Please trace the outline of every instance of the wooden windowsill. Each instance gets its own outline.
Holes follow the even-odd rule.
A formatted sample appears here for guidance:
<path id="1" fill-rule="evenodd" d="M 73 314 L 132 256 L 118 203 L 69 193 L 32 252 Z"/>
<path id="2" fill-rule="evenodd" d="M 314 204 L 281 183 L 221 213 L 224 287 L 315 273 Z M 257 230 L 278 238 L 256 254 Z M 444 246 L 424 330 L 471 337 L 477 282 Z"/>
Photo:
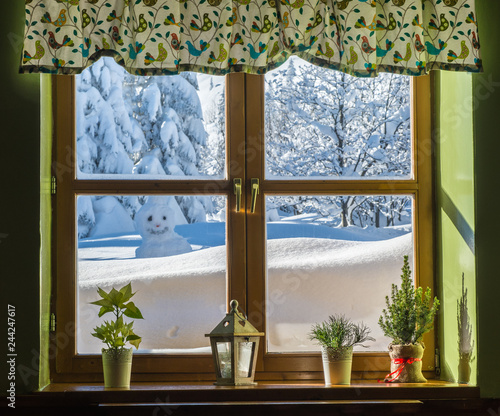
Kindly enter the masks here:
<path id="1" fill-rule="evenodd" d="M 221 387 L 206 382 L 174 383 L 143 382 L 132 383 L 130 389 L 105 389 L 102 383 L 59 383 L 51 384 L 34 394 L 39 400 L 78 403 L 85 405 L 96 403 L 185 403 L 260 402 L 284 402 L 348 400 L 362 401 L 375 400 L 390 400 L 479 399 L 479 387 L 434 380 L 424 383 L 412 384 L 384 383 L 362 380 L 364 381 L 354 381 L 348 386 L 339 386 L 325 387 L 323 383 L 315 382 L 260 382 L 255 386 Z"/>
<path id="2" fill-rule="evenodd" d="M 222 415 L 259 416 L 346 416 L 392 416 L 414 415 L 433 416 L 475 416 L 479 414 L 488 414 L 489 409 L 499 409 L 500 400 L 480 399 L 479 387 L 433 380 L 420 384 L 389 384 L 363 380 L 353 380 L 351 385 L 327 387 L 320 381 L 288 381 L 260 382 L 255 386 L 223 387 L 214 385 L 210 382 L 132 382 L 130 389 L 105 389 L 102 383 L 54 383 L 30 395 L 17 397 L 16 410 L 23 410 L 22 415 L 55 416 L 89 416 L 156 416 L 160 415 L 195 416 Z"/>

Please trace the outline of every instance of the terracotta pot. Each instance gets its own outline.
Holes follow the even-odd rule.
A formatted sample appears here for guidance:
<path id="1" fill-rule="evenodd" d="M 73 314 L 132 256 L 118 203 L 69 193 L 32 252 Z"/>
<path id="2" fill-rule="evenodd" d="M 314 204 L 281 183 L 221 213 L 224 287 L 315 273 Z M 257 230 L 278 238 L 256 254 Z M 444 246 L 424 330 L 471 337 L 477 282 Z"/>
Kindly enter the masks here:
<path id="1" fill-rule="evenodd" d="M 386 382 L 405 383 L 423 383 L 427 382 L 422 373 L 422 359 L 424 352 L 424 343 L 413 345 L 389 345 L 389 353 L 391 360 L 391 374 L 387 375 L 385 380 Z"/>
<path id="2" fill-rule="evenodd" d="M 132 348 L 123 348 L 118 350 L 110 349 L 102 349 L 102 355 L 104 379 L 104 384 L 105 388 L 129 388 L 130 384 L 132 360 Z"/>
<path id="3" fill-rule="evenodd" d="M 330 348 L 322 347 L 322 356 L 325 384 L 326 386 L 337 385 L 349 385 L 351 380 L 352 358 L 353 349 L 352 347 L 335 350 Z"/>

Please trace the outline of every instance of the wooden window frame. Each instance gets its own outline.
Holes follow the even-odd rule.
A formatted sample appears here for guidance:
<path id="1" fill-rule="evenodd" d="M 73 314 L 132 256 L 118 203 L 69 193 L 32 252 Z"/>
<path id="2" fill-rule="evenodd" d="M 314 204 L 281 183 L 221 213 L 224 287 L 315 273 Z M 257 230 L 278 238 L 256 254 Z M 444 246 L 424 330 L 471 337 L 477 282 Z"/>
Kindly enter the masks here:
<path id="1" fill-rule="evenodd" d="M 384 181 L 378 180 L 355 181 L 343 180 L 294 180 L 293 184 L 284 180 L 265 180 L 263 154 L 264 128 L 264 76 L 239 73 L 226 76 L 226 127 L 227 137 L 226 152 L 230 167 L 226 180 L 189 180 L 178 182 L 133 180 L 129 181 L 114 180 L 104 181 L 77 180 L 75 176 L 75 123 L 75 76 L 52 76 L 53 113 L 54 117 L 54 157 L 53 172 L 57 180 L 57 191 L 53 203 L 53 290 L 51 304 L 57 319 L 57 328 L 51 335 L 51 377 L 54 382 L 94 382 L 102 379 L 101 355 L 76 355 L 76 269 L 75 230 L 76 194 L 129 194 L 194 194 L 207 189 L 214 194 L 228 195 L 228 207 L 235 207 L 235 198 L 232 189 L 233 179 L 242 178 L 244 185 L 242 204 L 250 213 L 250 178 L 260 178 L 261 194 L 254 214 L 236 213 L 234 209 L 228 209 L 227 234 L 230 244 L 226 244 L 228 260 L 227 281 L 227 301 L 237 299 L 250 318 L 265 316 L 265 219 L 264 194 L 362 194 L 410 194 L 415 196 L 414 215 L 414 243 L 416 284 L 432 288 L 434 267 L 431 115 L 431 76 L 412 78 L 412 125 L 414 164 L 413 179 Z M 175 355 L 141 354 L 134 357 L 132 381 L 206 381 L 215 379 L 211 355 Z M 285 354 L 266 353 L 262 341 L 257 364 L 256 380 L 322 380 L 321 361 L 317 353 Z M 389 367 L 388 353 L 354 353 L 353 366 L 353 379 L 383 378 Z M 424 376 L 433 377 L 435 339 L 432 331 L 424 336 L 426 351 L 423 361 Z M 246 154 L 257 156 L 258 163 L 246 164 Z M 265 332 L 265 318 L 253 323 L 258 329 Z M 243 233 L 246 239 L 234 238 Z"/>
<path id="2" fill-rule="evenodd" d="M 252 178 L 260 178 L 260 195 L 255 214 L 248 217 L 246 226 L 253 231 L 247 233 L 248 258 L 253 259 L 247 265 L 247 277 L 257 276 L 262 277 L 248 285 L 248 299 L 265 299 L 265 247 L 255 241 L 265 241 L 265 201 L 264 194 L 280 195 L 299 194 L 305 195 L 360 194 L 401 194 L 414 196 L 414 273 L 416 285 L 434 288 L 434 258 L 432 162 L 432 134 L 431 117 L 432 111 L 431 88 L 431 74 L 421 77 L 411 78 L 412 104 L 411 122 L 413 143 L 413 178 L 405 180 L 292 180 L 265 180 L 264 151 L 264 133 L 257 127 L 264 124 L 264 80 L 262 76 L 247 76 L 247 89 L 249 97 L 247 109 L 247 119 L 253 121 L 247 125 L 247 147 L 258 156 L 254 158 L 262 163 L 247 166 L 247 183 Z M 322 377 L 322 364 L 318 357 L 307 353 L 266 353 L 264 342 L 260 347 L 260 356 L 264 358 L 258 361 L 258 369 L 274 380 L 315 379 Z M 390 359 L 387 352 L 355 352 L 353 358 L 352 379 L 383 379 L 390 367 Z M 423 374 L 428 378 L 433 378 L 435 370 L 434 354 L 435 350 L 435 341 L 434 330 L 424 335 L 423 341 L 427 349 L 422 362 Z M 260 319 L 256 328 L 266 333 L 266 302 L 247 305 L 248 316 Z M 250 197 L 250 186 L 247 186 L 247 202 Z"/>

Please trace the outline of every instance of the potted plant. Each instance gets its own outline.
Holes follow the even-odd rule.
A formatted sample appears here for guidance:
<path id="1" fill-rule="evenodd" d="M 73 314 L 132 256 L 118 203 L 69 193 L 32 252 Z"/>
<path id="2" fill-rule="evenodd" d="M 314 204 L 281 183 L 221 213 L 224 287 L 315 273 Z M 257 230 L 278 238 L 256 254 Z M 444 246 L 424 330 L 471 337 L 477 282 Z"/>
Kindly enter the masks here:
<path id="1" fill-rule="evenodd" d="M 132 359 L 132 348 L 126 348 L 126 344 L 128 343 L 138 348 L 142 338 L 135 334 L 132 328 L 134 321 L 127 323 L 124 320 L 124 316 L 137 319 L 143 319 L 141 312 L 130 300 L 134 295 L 132 292 L 131 283 L 130 283 L 118 290 L 112 288 L 109 293 L 100 288 L 96 289 L 101 299 L 90 303 L 101 307 L 98 316 L 100 317 L 108 313 L 113 313 L 115 320 L 105 321 L 101 326 L 97 326 L 94 330 L 93 336 L 101 340 L 108 347 L 102 349 L 102 356 L 105 388 L 130 388 L 130 382 Z"/>
<path id="2" fill-rule="evenodd" d="M 374 338 L 370 337 L 370 329 L 362 323 L 356 325 L 343 315 L 331 315 L 326 321 L 313 325 L 310 334 L 310 339 L 316 341 L 322 348 L 322 355 L 325 383 L 326 387 L 335 384 L 350 384 L 351 375 L 353 346 L 361 344 L 366 341 L 374 341 Z"/>
<path id="3" fill-rule="evenodd" d="M 423 335 L 432 329 L 435 315 L 440 304 L 437 298 L 432 301 L 430 287 L 424 293 L 421 287 L 415 288 L 408 260 L 408 256 L 404 256 L 401 279 L 401 289 L 393 283 L 391 293 L 391 299 L 386 295 L 387 309 L 383 309 L 382 314 L 379 319 L 379 324 L 385 335 L 393 340 L 389 346 L 389 353 L 391 360 L 391 373 L 385 378 L 385 382 L 411 382 L 415 383 L 427 381 L 422 374 L 422 359 L 425 347 L 422 341 Z"/>
<path id="4" fill-rule="evenodd" d="M 472 355 L 474 347 L 472 325 L 469 314 L 468 307 L 468 291 L 465 287 L 464 280 L 465 280 L 464 273 L 462 273 L 462 295 L 457 301 L 457 312 L 458 334 L 458 349 L 459 355 L 458 378 L 458 383 L 462 383 L 469 384 L 471 370 L 470 363 L 474 360 Z"/>

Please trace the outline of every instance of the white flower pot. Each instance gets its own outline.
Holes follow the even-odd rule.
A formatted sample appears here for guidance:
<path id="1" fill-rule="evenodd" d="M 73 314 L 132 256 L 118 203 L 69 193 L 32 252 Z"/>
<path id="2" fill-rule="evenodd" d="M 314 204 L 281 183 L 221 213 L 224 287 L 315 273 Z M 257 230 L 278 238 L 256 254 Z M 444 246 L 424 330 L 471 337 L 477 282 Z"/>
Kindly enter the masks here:
<path id="1" fill-rule="evenodd" d="M 470 382 L 471 368 L 470 364 L 471 360 L 471 353 L 459 353 L 459 357 L 458 376 L 457 382 L 461 384 L 467 384 Z"/>
<path id="2" fill-rule="evenodd" d="M 349 385 L 351 380 L 352 358 L 353 348 L 351 347 L 338 350 L 334 350 L 330 348 L 322 347 L 322 355 L 325 384 L 326 386 L 337 385 Z"/>
<path id="3" fill-rule="evenodd" d="M 130 384 L 132 361 L 132 348 L 117 349 L 119 350 L 107 349 L 102 349 L 102 355 L 104 379 L 104 384 L 105 388 L 129 388 Z"/>

